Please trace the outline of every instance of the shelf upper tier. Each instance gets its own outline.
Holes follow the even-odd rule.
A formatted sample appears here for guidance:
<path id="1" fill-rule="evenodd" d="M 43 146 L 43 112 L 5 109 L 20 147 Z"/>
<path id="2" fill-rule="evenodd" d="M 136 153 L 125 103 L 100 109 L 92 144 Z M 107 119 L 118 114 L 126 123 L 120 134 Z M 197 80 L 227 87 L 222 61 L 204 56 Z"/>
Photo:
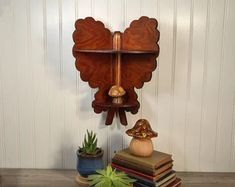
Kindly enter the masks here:
<path id="1" fill-rule="evenodd" d="M 88 53 L 104 53 L 119 54 L 126 54 L 124 53 L 129 54 L 151 54 L 158 53 L 158 50 L 104 50 L 88 49 L 76 49 L 73 51 L 77 52 Z"/>

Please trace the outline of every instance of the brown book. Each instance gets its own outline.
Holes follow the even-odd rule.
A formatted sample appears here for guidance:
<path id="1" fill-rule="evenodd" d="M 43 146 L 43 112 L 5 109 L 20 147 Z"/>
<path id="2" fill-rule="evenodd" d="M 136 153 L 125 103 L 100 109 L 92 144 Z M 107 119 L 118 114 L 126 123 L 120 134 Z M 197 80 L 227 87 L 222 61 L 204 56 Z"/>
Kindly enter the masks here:
<path id="1" fill-rule="evenodd" d="M 164 177 L 157 182 L 156 181 L 156 185 L 154 186 L 164 187 L 171 183 L 172 182 L 176 179 L 176 173 L 173 171 L 172 173 Z"/>
<path id="2" fill-rule="evenodd" d="M 128 148 L 123 150 L 122 150 L 116 153 L 116 156 L 131 163 L 134 163 L 144 167 L 151 168 L 152 170 L 156 170 L 157 168 L 165 163 L 166 163 L 172 160 L 171 155 L 169 154 L 164 153 L 157 151 L 154 150 L 151 156 L 147 157 L 141 157 L 135 156 L 131 154 Z"/>
<path id="3" fill-rule="evenodd" d="M 147 180 L 149 180 L 155 182 L 163 178 L 172 172 L 172 169 L 171 168 L 159 174 L 160 175 L 152 176 L 148 175 L 141 172 L 139 172 L 135 170 L 129 169 L 125 167 L 120 166 L 113 163 L 112 162 L 111 166 L 119 171 L 122 171 L 129 175 L 134 177 L 137 176 L 138 176 Z"/>
<path id="4" fill-rule="evenodd" d="M 172 170 L 172 168 L 171 168 L 169 169 L 168 169 L 164 171 L 158 175 L 154 177 L 154 181 L 156 181 L 165 176 L 169 174 Z"/>
<path id="5" fill-rule="evenodd" d="M 175 176 L 174 178 L 170 179 L 158 187 L 166 187 L 177 179 L 176 178 Z"/>
<path id="6" fill-rule="evenodd" d="M 173 165 L 172 160 L 162 165 L 157 168 L 154 169 L 150 168 L 144 167 L 138 164 L 132 163 L 128 161 L 122 159 L 117 156 L 115 156 L 112 160 L 112 162 L 118 165 L 135 170 L 141 172 L 145 173 L 145 174 L 153 176 L 157 176 L 158 175 L 166 170 L 171 169 Z"/>

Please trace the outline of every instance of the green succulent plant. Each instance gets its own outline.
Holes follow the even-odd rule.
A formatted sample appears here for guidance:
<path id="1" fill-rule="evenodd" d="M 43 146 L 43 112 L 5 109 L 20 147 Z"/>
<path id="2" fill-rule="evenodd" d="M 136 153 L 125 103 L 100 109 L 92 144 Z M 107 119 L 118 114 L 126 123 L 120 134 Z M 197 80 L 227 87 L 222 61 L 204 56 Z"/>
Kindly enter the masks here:
<path id="1" fill-rule="evenodd" d="M 90 131 L 90 133 L 87 129 L 87 134 L 85 135 L 84 140 L 82 144 L 82 147 L 79 147 L 79 151 L 82 153 L 90 155 L 93 155 L 98 154 L 96 153 L 100 150 L 97 146 L 97 138 L 95 133 L 92 132 L 94 131 Z"/>
<path id="2" fill-rule="evenodd" d="M 129 177 L 123 172 L 117 172 L 114 168 L 114 171 L 110 165 L 105 169 L 96 171 L 97 174 L 93 174 L 88 176 L 88 181 L 89 181 L 91 186 L 96 187 L 131 187 L 133 182 L 137 181 Z"/>

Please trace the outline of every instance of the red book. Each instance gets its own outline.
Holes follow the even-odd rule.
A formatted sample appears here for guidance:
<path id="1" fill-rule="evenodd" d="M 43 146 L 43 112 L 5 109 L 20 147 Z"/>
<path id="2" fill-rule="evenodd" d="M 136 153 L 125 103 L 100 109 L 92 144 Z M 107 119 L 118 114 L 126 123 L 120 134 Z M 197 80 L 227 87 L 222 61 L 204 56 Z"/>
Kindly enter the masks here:
<path id="1" fill-rule="evenodd" d="M 113 162 L 111 165 L 112 167 L 125 172 L 128 173 L 132 173 L 145 178 L 149 180 L 153 181 L 153 177 L 140 172 L 135 171 L 131 169 L 126 168 L 115 164 Z"/>

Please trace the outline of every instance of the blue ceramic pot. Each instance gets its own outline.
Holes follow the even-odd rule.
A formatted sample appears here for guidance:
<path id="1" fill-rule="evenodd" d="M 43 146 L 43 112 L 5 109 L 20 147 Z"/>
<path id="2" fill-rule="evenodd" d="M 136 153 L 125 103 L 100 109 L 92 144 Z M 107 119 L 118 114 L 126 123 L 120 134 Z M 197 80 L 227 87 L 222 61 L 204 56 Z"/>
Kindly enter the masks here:
<path id="1" fill-rule="evenodd" d="M 103 151 L 101 148 L 100 151 L 95 155 L 87 155 L 83 153 L 80 152 L 80 150 L 77 150 L 77 170 L 81 176 L 86 177 L 91 174 L 95 174 L 97 169 L 103 169 L 104 167 L 103 161 L 102 159 L 103 155 Z"/>

